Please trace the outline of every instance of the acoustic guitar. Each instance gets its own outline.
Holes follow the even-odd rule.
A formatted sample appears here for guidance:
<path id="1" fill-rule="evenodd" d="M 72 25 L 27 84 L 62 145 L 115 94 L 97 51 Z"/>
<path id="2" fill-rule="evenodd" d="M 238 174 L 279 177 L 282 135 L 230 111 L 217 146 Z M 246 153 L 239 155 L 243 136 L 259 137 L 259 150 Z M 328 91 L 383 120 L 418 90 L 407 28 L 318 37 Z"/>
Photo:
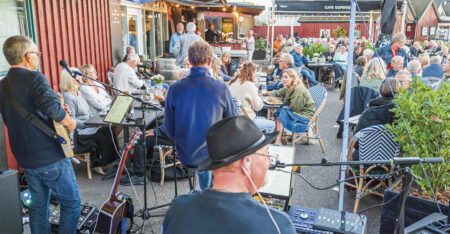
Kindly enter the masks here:
<path id="1" fill-rule="evenodd" d="M 124 198 L 118 197 L 117 190 L 126 159 L 130 150 L 133 148 L 139 138 L 142 134 L 142 132 L 138 130 L 130 139 L 127 144 L 125 149 L 123 151 L 121 159 L 116 174 L 114 181 L 109 199 L 104 202 L 102 206 L 98 215 L 95 230 L 96 233 L 110 233 L 108 234 L 117 233 L 120 231 L 120 225 L 121 221 L 125 215 L 128 211 L 128 204 Z"/>
<path id="2" fill-rule="evenodd" d="M 61 146 L 66 157 L 68 158 L 72 158 L 74 155 L 71 145 L 69 135 L 66 128 L 60 123 L 55 121 L 53 121 L 55 131 L 60 137 L 64 138 L 65 142 L 66 143 L 62 143 Z M 57 95 L 60 100 L 62 108 L 64 105 L 64 100 L 61 94 L 59 92 Z"/>

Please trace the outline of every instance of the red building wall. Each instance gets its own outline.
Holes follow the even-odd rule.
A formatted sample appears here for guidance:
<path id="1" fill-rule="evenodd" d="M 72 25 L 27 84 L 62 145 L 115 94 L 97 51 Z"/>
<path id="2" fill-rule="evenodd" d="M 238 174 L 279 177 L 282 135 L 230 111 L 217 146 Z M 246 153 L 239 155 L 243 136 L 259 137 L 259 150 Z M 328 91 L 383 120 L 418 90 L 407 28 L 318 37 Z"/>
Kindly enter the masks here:
<path id="1" fill-rule="evenodd" d="M 436 27 L 437 29 L 437 25 L 439 21 L 436 11 L 432 4 L 429 5 L 429 6 L 422 17 L 418 23 L 416 33 L 415 31 L 416 37 L 416 41 L 423 41 L 427 39 L 431 38 L 428 33 L 428 37 L 424 36 L 422 36 L 422 28 L 423 26 L 427 26 L 429 31 L 431 26 Z"/>
<path id="2" fill-rule="evenodd" d="M 55 91 L 59 90 L 59 77 L 61 69 L 59 65 L 59 60 L 65 59 L 70 67 L 79 67 L 84 64 L 93 64 L 97 71 L 99 80 L 103 81 L 107 81 L 107 70 L 112 65 L 109 6 L 109 0 L 61 0 L 57 1 L 39 0 L 34 0 L 37 25 L 37 32 L 39 48 L 43 53 L 40 61 L 41 69 Z"/>
<path id="3" fill-rule="evenodd" d="M 414 38 L 416 30 L 416 25 L 412 23 L 408 24 L 406 24 L 405 33 L 406 37 L 411 40 L 414 40 Z M 408 27 L 410 27 L 410 29 L 408 32 Z"/>
<path id="4" fill-rule="evenodd" d="M 339 26 L 343 27 L 344 29 L 349 30 L 349 23 L 345 22 L 336 23 L 330 22 L 309 22 L 307 23 L 303 23 L 299 26 L 294 26 L 294 34 L 296 31 L 299 37 L 309 37 L 316 38 L 320 37 L 320 29 L 329 29 L 333 37 L 333 31 Z M 275 26 L 274 38 L 279 34 L 290 35 L 291 31 L 291 26 Z M 357 22 L 355 29 L 361 32 L 361 35 L 367 38 L 369 37 L 368 31 L 369 29 L 369 25 L 367 22 L 367 31 L 362 22 Z M 266 38 L 267 34 L 267 26 L 254 26 L 253 29 L 254 32 L 263 37 Z M 269 37 L 271 40 L 271 26 L 270 28 Z M 375 22 L 372 26 L 375 27 Z"/>

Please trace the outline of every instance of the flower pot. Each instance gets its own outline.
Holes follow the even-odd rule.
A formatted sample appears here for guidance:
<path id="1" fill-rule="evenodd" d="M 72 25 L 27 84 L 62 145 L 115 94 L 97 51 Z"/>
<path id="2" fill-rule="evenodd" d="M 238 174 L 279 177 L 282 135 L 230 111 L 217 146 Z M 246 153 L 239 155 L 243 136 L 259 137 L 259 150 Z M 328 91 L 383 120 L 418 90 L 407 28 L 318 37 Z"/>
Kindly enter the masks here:
<path id="1" fill-rule="evenodd" d="M 414 196 L 408 196 L 406 200 L 405 209 L 405 228 L 412 224 L 429 215 L 433 213 L 439 212 L 435 202 L 418 197 Z M 400 202 L 400 196 L 397 196 L 394 200 L 386 204 L 382 208 L 380 223 L 380 233 L 392 233 L 395 229 L 395 225 Z M 389 191 L 385 191 L 384 196 L 383 202 L 388 201 L 398 194 L 398 192 Z M 449 205 L 439 204 L 442 211 L 444 215 L 447 215 L 449 211 Z"/>
<path id="2" fill-rule="evenodd" d="M 262 50 L 255 50 L 253 54 L 253 55 L 252 59 L 255 60 L 264 60 L 266 55 L 266 51 Z"/>

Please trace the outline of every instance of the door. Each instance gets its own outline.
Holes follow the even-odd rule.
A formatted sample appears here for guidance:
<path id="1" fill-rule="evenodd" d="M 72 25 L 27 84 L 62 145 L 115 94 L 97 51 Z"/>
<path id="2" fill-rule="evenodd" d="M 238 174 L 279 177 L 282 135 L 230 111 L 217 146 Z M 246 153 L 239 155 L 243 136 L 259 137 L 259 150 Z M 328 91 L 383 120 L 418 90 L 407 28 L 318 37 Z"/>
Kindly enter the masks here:
<path id="1" fill-rule="evenodd" d="M 142 13 L 141 9 L 127 7 L 128 33 L 128 44 L 134 47 L 136 52 L 136 53 L 141 55 L 144 54 L 143 41 L 143 35 L 142 28 L 143 30 L 142 19 Z"/>

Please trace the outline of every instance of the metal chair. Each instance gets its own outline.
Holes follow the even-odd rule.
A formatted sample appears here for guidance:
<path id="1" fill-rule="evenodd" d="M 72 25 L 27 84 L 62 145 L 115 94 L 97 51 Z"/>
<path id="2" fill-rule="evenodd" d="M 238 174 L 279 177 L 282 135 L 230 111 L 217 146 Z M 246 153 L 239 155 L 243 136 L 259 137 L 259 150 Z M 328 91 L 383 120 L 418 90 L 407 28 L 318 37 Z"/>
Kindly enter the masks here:
<path id="1" fill-rule="evenodd" d="M 355 135 L 353 137 L 349 144 L 347 156 L 347 161 L 353 161 L 353 152 L 357 142 L 359 147 L 358 151 L 359 155 L 359 161 L 372 161 L 387 160 L 400 155 L 400 148 L 394 140 L 393 134 L 387 130 L 384 125 L 375 125 L 361 130 Z M 384 196 L 384 191 L 392 183 L 392 179 L 385 180 L 373 177 L 369 179 L 363 178 L 356 178 L 358 176 L 364 176 L 389 173 L 393 171 L 394 168 L 389 168 L 384 165 L 372 165 L 367 168 L 360 164 L 359 168 L 355 167 L 347 167 L 345 174 L 355 178 L 352 182 L 345 182 L 346 186 L 356 189 L 355 203 L 353 213 L 357 213 L 360 200 L 367 195 L 372 194 L 382 197 Z"/>
<path id="2" fill-rule="evenodd" d="M 297 135 L 297 133 L 292 133 L 292 146 L 296 146 L 295 145 L 296 142 L 302 140 L 300 139 L 306 138 L 307 140 L 307 144 L 310 145 L 310 140 L 312 139 L 316 139 L 318 140 L 322 150 L 324 154 L 326 152 L 325 151 L 323 143 L 321 138 L 320 137 L 318 126 L 319 116 L 326 103 L 327 93 L 327 91 L 325 87 L 321 86 L 315 86 L 308 89 L 308 90 L 315 103 L 316 107 L 316 111 L 313 116 L 310 120 L 306 129 L 305 133 L 301 134 L 302 135 Z M 309 128 L 313 128 L 315 132 L 315 136 L 310 136 L 309 133 Z"/>

